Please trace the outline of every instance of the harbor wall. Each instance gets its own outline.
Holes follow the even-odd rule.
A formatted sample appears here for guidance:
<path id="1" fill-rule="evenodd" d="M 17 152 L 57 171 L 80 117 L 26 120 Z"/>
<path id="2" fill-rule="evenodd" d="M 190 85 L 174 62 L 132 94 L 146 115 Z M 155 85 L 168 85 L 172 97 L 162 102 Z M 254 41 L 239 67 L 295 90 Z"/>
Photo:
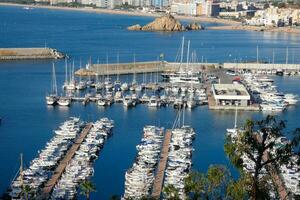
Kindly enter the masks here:
<path id="1" fill-rule="evenodd" d="M 148 62 L 122 63 L 118 64 L 117 63 L 109 64 L 91 64 L 85 69 L 78 70 L 75 74 L 83 76 L 94 75 L 106 75 L 127 74 L 131 74 L 135 73 L 137 74 L 141 73 L 160 72 L 173 72 L 181 70 L 187 71 L 187 69 L 192 70 L 196 72 L 205 70 L 210 71 L 221 68 L 226 69 L 237 69 L 260 70 L 277 70 L 279 69 L 287 71 L 300 71 L 300 64 L 276 64 L 254 63 L 200 63 L 184 63 L 161 61 L 150 61 Z"/>
<path id="2" fill-rule="evenodd" d="M 0 60 L 13 60 L 32 59 L 58 59 L 66 57 L 61 53 L 56 50 L 57 49 L 47 48 L 0 48 Z"/>
<path id="3" fill-rule="evenodd" d="M 240 69 L 259 70 L 291 70 L 295 71 L 296 70 L 300 70 L 300 64 L 290 64 L 266 63 L 224 63 L 223 66 L 223 68 L 228 69 Z"/>
<path id="4" fill-rule="evenodd" d="M 125 74 L 140 73 L 161 72 L 168 72 L 177 71 L 181 68 L 184 69 L 187 67 L 194 69 L 196 71 L 198 71 L 204 67 L 210 67 L 215 68 L 220 65 L 217 63 L 189 63 L 188 67 L 186 63 L 182 63 L 182 64 L 174 62 L 158 61 L 151 61 L 147 62 L 143 62 L 127 63 L 116 64 L 118 63 L 108 64 L 93 64 L 88 66 L 86 70 L 81 70 L 76 72 L 76 75 L 87 75 L 85 72 L 89 71 L 95 73 L 90 75 L 108 75 Z"/>

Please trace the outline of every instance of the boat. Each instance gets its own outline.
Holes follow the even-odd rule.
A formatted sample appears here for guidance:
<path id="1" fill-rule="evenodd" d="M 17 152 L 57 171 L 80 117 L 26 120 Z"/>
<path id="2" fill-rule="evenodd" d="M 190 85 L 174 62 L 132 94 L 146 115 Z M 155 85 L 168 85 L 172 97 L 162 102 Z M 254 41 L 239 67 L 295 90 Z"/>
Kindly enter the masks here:
<path id="1" fill-rule="evenodd" d="M 154 95 L 153 94 L 150 98 L 148 105 L 150 107 L 160 107 L 160 101 L 158 97 Z"/>
<path id="2" fill-rule="evenodd" d="M 123 91 L 127 91 L 129 88 L 128 84 L 125 82 L 121 85 L 121 90 Z"/>
<path id="3" fill-rule="evenodd" d="M 53 62 L 52 69 L 52 76 L 51 87 L 51 91 L 50 95 L 47 95 L 46 98 L 46 103 L 49 105 L 55 105 L 57 102 L 59 98 L 57 94 L 57 89 L 56 76 L 54 63 Z"/>
<path id="4" fill-rule="evenodd" d="M 59 104 L 57 105 L 64 106 L 70 106 L 71 102 L 71 99 L 68 97 L 62 97 L 64 96 L 60 97 L 57 103 Z"/>
<path id="5" fill-rule="evenodd" d="M 132 101 L 132 97 L 130 95 L 126 95 L 123 99 L 123 105 L 126 107 L 131 107 L 135 105 L 133 99 Z"/>

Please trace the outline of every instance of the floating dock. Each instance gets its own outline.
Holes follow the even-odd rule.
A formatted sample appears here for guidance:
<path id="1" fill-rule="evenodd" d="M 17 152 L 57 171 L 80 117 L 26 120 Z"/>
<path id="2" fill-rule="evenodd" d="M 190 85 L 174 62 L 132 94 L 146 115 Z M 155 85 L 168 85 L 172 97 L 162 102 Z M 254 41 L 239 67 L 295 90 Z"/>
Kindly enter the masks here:
<path id="1" fill-rule="evenodd" d="M 160 156 L 160 159 L 156 173 L 156 174 L 152 190 L 152 192 L 151 196 L 155 199 L 160 199 L 161 194 L 163 187 L 164 173 L 166 168 L 170 142 L 171 141 L 172 131 L 170 130 L 166 130 L 166 131 L 162 148 Z"/>
<path id="2" fill-rule="evenodd" d="M 0 60 L 14 60 L 33 59 L 60 59 L 65 57 L 65 55 L 59 52 L 55 49 L 49 48 L 0 48 Z"/>
<path id="3" fill-rule="evenodd" d="M 57 167 L 54 172 L 51 178 L 45 183 L 44 188 L 42 188 L 42 190 L 41 195 L 36 199 L 49 199 L 49 198 L 54 187 L 60 178 L 64 171 L 66 167 L 73 157 L 83 141 L 88 134 L 93 125 L 90 123 L 85 126 L 78 138 L 76 139 L 74 143 L 68 151 L 63 159 L 62 159 Z"/>

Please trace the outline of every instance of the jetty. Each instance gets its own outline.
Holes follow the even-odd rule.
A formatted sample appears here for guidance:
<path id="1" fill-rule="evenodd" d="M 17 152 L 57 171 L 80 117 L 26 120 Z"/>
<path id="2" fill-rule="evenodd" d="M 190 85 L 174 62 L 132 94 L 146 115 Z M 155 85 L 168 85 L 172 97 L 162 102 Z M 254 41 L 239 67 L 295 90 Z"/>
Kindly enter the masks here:
<path id="1" fill-rule="evenodd" d="M 166 130 L 166 131 L 162 148 L 160 156 L 160 160 L 158 166 L 154 182 L 151 196 L 155 199 L 160 199 L 161 194 L 163 186 L 164 174 L 166 168 L 170 142 L 171 141 L 172 131 L 170 130 Z"/>
<path id="2" fill-rule="evenodd" d="M 274 63 L 233 63 L 229 62 L 223 63 L 209 63 L 205 62 L 193 63 L 189 63 L 188 68 L 185 63 L 171 62 L 166 61 L 162 61 L 133 62 L 131 63 L 120 63 L 98 64 L 88 64 L 85 69 L 81 69 L 75 72 L 75 75 L 82 76 L 108 75 L 136 74 L 147 73 L 155 73 L 176 72 L 181 69 L 186 70 L 190 69 L 196 72 L 198 71 L 213 72 L 220 69 L 227 70 L 249 70 L 253 72 L 267 73 L 272 72 L 274 75 L 278 69 L 287 72 L 294 72 L 300 74 L 300 64 L 292 64 L 284 63 L 286 64 Z"/>
<path id="3" fill-rule="evenodd" d="M 54 172 L 51 178 L 45 183 L 44 188 L 42 188 L 41 195 L 36 199 L 49 199 L 49 198 L 54 187 L 62 175 L 66 167 L 73 157 L 83 141 L 88 134 L 90 130 L 93 126 L 92 123 L 88 123 L 90 124 L 87 124 L 80 134 L 78 138 L 76 139 L 74 143 L 68 151 L 65 156 L 60 162 Z"/>
<path id="4" fill-rule="evenodd" d="M 44 48 L 0 48 L 0 60 L 14 60 L 33 59 L 60 59 L 65 58 L 65 55 L 57 50 L 52 48 L 48 48 L 46 47 Z"/>

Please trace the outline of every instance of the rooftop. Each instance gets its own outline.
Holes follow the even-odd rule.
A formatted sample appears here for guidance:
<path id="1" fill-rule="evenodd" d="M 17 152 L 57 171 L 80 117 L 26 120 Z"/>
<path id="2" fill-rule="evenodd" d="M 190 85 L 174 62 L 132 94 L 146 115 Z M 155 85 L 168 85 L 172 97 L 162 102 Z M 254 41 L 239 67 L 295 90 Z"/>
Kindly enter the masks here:
<path id="1" fill-rule="evenodd" d="M 247 90 L 244 85 L 240 84 L 213 84 L 212 86 L 212 90 L 214 95 L 216 99 L 246 99 L 250 100 L 250 96 Z"/>

